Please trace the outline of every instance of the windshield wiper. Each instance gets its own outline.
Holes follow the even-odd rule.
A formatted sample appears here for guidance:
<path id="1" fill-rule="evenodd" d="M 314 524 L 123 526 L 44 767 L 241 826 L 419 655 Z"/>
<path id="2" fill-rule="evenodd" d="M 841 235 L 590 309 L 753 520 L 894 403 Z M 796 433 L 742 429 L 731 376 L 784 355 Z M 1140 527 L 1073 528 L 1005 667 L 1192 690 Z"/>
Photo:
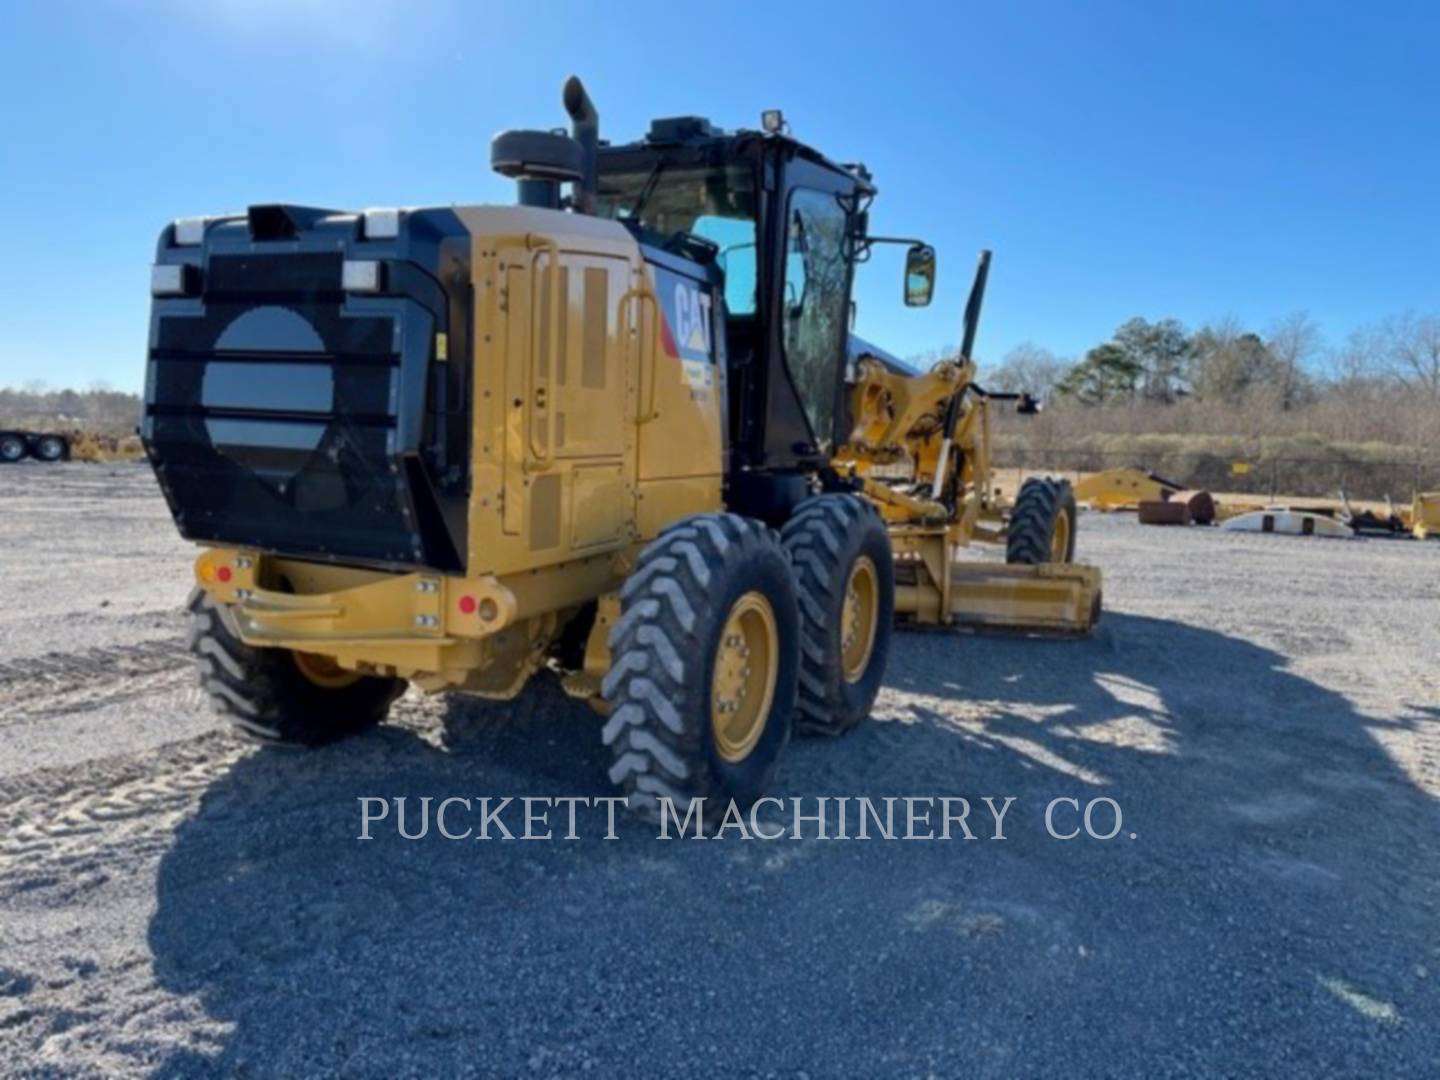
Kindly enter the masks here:
<path id="1" fill-rule="evenodd" d="M 630 219 L 638 221 L 642 210 L 654 192 L 661 174 L 673 163 L 667 155 L 658 159 L 648 175 L 635 201 L 629 209 L 628 215 Z"/>

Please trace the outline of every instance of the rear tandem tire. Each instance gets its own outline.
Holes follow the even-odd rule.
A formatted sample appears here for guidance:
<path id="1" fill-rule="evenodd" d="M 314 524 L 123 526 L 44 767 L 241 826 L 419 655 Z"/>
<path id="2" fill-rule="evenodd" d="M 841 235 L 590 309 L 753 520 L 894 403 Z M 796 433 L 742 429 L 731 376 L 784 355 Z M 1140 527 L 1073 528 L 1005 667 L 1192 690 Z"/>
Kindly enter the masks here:
<path id="1" fill-rule="evenodd" d="M 1076 503 L 1069 481 L 1047 477 L 1031 477 L 1023 483 L 1006 526 L 1006 563 L 1014 564 L 1072 563 L 1074 557 L 1076 534 Z"/>
<path id="2" fill-rule="evenodd" d="M 10 464 L 23 460 L 28 454 L 28 446 L 25 438 L 21 435 L 9 432 L 0 433 L 0 463 Z"/>
<path id="3" fill-rule="evenodd" d="M 758 521 L 727 513 L 709 513 L 677 521 L 646 548 L 621 591 L 622 613 L 609 638 L 613 664 L 601 687 L 611 712 L 601 736 L 613 759 L 608 777 L 625 792 L 630 810 L 656 821 L 667 798 L 682 821 L 688 820 L 693 801 L 702 799 L 700 817 L 716 820 L 732 802 L 744 809 L 766 792 L 790 735 L 797 683 L 799 620 L 792 570 L 777 538 Z"/>
<path id="4" fill-rule="evenodd" d="M 857 727 L 869 714 L 884 679 L 894 621 L 894 566 L 888 531 L 872 503 L 855 495 L 831 493 L 804 500 L 781 533 L 796 576 L 802 628 L 799 686 L 796 725 L 799 731 L 835 736 Z"/>
<path id="5" fill-rule="evenodd" d="M 63 460 L 67 453 L 67 442 L 63 436 L 51 434 L 47 434 L 38 437 L 35 442 L 34 455 L 38 460 L 51 463 Z"/>
<path id="6" fill-rule="evenodd" d="M 217 709 L 243 734 L 263 742 L 318 746 L 379 724 L 405 688 L 405 680 L 358 675 L 350 678 L 341 673 L 328 679 L 333 685 L 322 685 L 302 670 L 301 663 L 316 664 L 315 660 L 297 661 L 298 654 L 286 649 L 254 648 L 244 643 L 234 631 L 229 613 L 198 588 L 193 591 L 187 605 L 192 618 L 186 644 L 197 662 L 201 683 Z"/>

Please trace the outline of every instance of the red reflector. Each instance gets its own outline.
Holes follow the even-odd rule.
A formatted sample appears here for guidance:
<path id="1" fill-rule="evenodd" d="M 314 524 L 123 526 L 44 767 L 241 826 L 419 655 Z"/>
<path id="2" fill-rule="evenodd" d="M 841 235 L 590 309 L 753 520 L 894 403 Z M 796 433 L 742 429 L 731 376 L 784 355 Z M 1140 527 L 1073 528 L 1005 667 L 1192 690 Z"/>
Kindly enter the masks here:
<path id="1" fill-rule="evenodd" d="M 232 577 L 232 571 L 230 567 L 221 565 L 217 570 L 217 576 L 219 581 L 224 582 L 229 582 Z"/>
<path id="2" fill-rule="evenodd" d="M 474 613 L 477 609 L 477 600 L 472 596 L 465 595 L 461 597 L 458 605 L 461 612 L 468 615 Z"/>

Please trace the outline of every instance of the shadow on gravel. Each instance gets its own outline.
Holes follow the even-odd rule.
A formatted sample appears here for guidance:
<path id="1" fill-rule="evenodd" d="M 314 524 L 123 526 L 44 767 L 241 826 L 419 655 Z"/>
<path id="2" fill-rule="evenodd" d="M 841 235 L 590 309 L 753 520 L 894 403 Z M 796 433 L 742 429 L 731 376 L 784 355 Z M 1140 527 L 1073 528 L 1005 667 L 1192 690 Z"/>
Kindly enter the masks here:
<path id="1" fill-rule="evenodd" d="M 452 699 L 430 725 L 389 728 L 321 753 L 255 752 L 211 788 L 162 861 L 149 939 L 161 985 L 196 998 L 231 1030 L 223 1045 L 176 1052 L 157 1071 L 395 1076 L 456 1074 L 938 1075 L 1407 1072 L 1434 1068 L 1439 1041 L 1436 805 L 1393 764 L 1344 697 L 1286 672 L 1282 656 L 1242 640 L 1171 622 L 1113 614 L 1094 640 L 1057 642 L 920 633 L 900 636 L 876 718 L 845 739 L 792 742 L 780 796 L 966 796 L 976 841 L 657 841 L 653 828 L 622 819 L 617 840 L 606 842 L 604 815 L 582 815 L 576 842 L 401 840 L 389 823 L 359 842 L 361 796 L 607 796 L 597 719 L 548 686 L 510 707 Z M 1050 799 L 1105 796 L 1123 808 L 1123 830 L 1111 841 L 1051 839 L 1043 824 Z M 1015 797 L 997 842 L 981 797 Z M 1057 832 L 1080 824 L 1067 805 L 1056 814 Z M 1389 723 L 1436 724 L 1423 713 Z"/>

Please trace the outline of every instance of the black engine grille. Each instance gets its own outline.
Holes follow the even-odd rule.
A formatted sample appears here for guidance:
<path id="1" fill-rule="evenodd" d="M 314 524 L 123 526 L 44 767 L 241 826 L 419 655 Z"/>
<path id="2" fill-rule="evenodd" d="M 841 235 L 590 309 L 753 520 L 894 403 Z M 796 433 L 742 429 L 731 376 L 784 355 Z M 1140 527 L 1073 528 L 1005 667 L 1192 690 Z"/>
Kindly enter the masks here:
<path id="1" fill-rule="evenodd" d="M 424 476 L 417 455 L 425 411 L 425 385 L 434 320 L 423 307 L 402 297 L 348 304 L 340 287 L 340 254 L 291 251 L 277 254 L 212 255 L 205 269 L 200 300 L 157 301 L 152 323 L 143 435 L 178 525 L 186 537 L 289 553 L 384 563 L 446 566 L 456 560 L 452 545 L 424 535 L 428 490 L 417 495 L 411 484 Z"/>

